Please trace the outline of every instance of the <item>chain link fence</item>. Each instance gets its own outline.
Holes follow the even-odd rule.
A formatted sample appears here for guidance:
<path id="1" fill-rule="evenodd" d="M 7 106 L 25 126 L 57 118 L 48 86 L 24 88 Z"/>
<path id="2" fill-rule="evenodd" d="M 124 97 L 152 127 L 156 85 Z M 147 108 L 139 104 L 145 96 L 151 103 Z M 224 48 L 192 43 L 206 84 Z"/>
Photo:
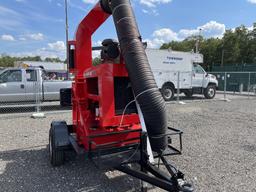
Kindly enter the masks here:
<path id="1" fill-rule="evenodd" d="M 34 82 L 32 83 L 31 83 L 30 87 L 32 91 L 29 93 L 25 93 L 22 95 L 18 94 L 18 93 L 11 96 L 9 94 L 11 93 L 0 93 L 1 100 L 0 105 L 0 116 L 6 114 L 10 115 L 12 114 L 30 116 L 34 114 L 45 113 L 60 112 L 64 112 L 72 109 L 69 107 L 61 107 L 60 102 L 59 100 L 53 101 L 44 101 L 43 98 L 43 92 L 42 87 L 40 82 Z M 12 97 L 14 98 L 9 98 Z"/>
<path id="2" fill-rule="evenodd" d="M 224 94 L 223 95 L 225 100 L 226 98 L 227 100 L 228 95 L 235 95 L 248 96 L 249 98 L 254 97 L 256 97 L 256 72 L 210 72 L 215 75 L 219 83 L 218 89 L 218 93 Z"/>
<path id="3" fill-rule="evenodd" d="M 9 93 L 0 92 L 0 114 L 12 114 L 14 113 L 22 115 L 29 115 L 39 113 L 66 112 L 70 111 L 72 107 L 67 107 L 65 108 L 61 107 L 60 102 L 57 98 L 55 101 L 44 101 L 44 87 L 40 81 L 32 81 L 32 75 L 31 77 L 31 81 L 28 81 L 30 91 L 26 92 L 22 94 L 15 93 L 15 90 L 22 88 L 23 84 L 15 82 L 11 83 L 0 83 L 0 90 L 4 90 L 3 88 L 7 86 L 13 86 L 14 93 Z M 211 74 L 215 75 L 217 79 L 219 84 L 217 94 L 218 92 L 218 99 L 223 98 L 228 99 L 229 95 L 242 95 L 251 98 L 256 98 L 256 72 L 211 72 Z M 181 72 L 177 71 L 172 73 L 172 78 L 167 76 L 171 74 L 169 71 L 167 75 L 162 72 L 158 74 L 167 81 L 171 79 L 175 87 L 175 91 L 173 101 L 181 102 L 188 100 L 204 99 L 204 93 L 205 83 L 207 83 L 207 75 L 202 73 L 203 74 L 197 74 L 201 77 L 196 77 L 194 72 Z M 185 90 L 187 89 L 191 89 L 196 82 L 200 88 L 201 85 L 201 90 L 192 96 L 188 97 L 189 94 L 186 95 Z M 24 101 L 25 99 L 26 97 L 28 101 Z"/>

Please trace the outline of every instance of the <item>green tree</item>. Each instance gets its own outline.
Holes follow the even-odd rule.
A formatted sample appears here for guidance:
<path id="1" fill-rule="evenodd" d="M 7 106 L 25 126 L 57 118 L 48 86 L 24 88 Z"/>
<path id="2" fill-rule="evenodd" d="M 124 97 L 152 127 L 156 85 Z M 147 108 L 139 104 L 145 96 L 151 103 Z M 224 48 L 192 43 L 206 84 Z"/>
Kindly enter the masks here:
<path id="1" fill-rule="evenodd" d="M 222 38 L 211 38 L 205 39 L 202 37 L 200 37 L 200 46 L 199 51 L 204 55 L 204 59 L 205 65 L 209 69 L 214 65 L 220 65 L 223 59 L 223 65 L 246 64 L 256 64 L 256 22 L 253 25 L 253 30 L 249 30 L 244 26 L 242 25 L 234 30 L 227 30 Z M 195 46 L 198 36 L 189 37 L 182 41 L 174 41 L 167 43 L 163 44 L 160 49 L 170 49 L 180 51 L 185 51 L 187 52 L 193 50 L 195 51 Z"/>
<path id="2" fill-rule="evenodd" d="M 44 61 L 49 62 L 64 62 L 62 61 L 57 57 L 58 58 L 51 58 L 47 57 L 47 59 L 46 57 Z"/>
<path id="3" fill-rule="evenodd" d="M 93 66 L 96 66 L 100 64 L 101 63 L 101 59 L 98 57 L 97 57 L 93 59 Z"/>

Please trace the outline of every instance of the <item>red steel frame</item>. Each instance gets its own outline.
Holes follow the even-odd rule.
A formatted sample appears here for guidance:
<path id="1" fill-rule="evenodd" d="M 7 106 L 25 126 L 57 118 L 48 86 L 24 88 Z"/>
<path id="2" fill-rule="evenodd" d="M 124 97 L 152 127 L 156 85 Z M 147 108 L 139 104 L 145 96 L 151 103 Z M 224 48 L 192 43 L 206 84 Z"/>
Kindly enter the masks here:
<path id="1" fill-rule="evenodd" d="M 97 146 L 115 142 L 120 143 L 115 145 L 114 147 L 123 146 L 137 142 L 139 141 L 133 138 L 139 138 L 141 127 L 138 115 L 137 114 L 123 115 L 115 115 L 114 77 L 129 77 L 122 59 L 121 57 L 119 64 L 107 63 L 102 64 L 95 67 L 92 66 L 92 34 L 107 20 L 110 15 L 104 12 L 101 8 L 100 4 L 98 3 L 81 22 L 76 33 L 76 40 L 68 42 L 70 46 L 74 46 L 75 52 L 75 68 L 70 70 L 76 75 L 72 88 L 73 120 L 74 131 L 76 132 L 78 144 L 83 145 L 86 151 L 93 149 L 97 149 Z M 96 115 L 95 108 L 91 107 L 96 104 L 99 106 L 99 116 Z M 121 119 L 123 119 L 121 126 L 120 125 Z"/>

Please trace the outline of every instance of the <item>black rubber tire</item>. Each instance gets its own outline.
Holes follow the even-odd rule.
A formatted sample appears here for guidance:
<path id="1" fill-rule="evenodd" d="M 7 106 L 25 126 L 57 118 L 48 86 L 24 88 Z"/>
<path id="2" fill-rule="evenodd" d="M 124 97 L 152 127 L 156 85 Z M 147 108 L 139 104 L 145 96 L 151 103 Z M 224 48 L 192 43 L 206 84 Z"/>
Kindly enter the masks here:
<path id="1" fill-rule="evenodd" d="M 55 137 L 54 130 L 53 132 L 54 127 L 51 127 L 49 133 L 49 153 L 50 161 L 52 165 L 52 166 L 57 167 L 55 166 L 60 166 L 64 164 L 64 160 L 65 156 L 64 151 L 63 149 L 57 149 L 55 145 Z"/>
<path id="2" fill-rule="evenodd" d="M 206 99 L 213 99 L 215 97 L 216 93 L 216 86 L 214 85 L 208 85 L 208 86 L 204 91 L 204 95 Z"/>
<path id="3" fill-rule="evenodd" d="M 184 93 L 186 97 L 191 98 L 193 95 L 193 91 L 191 90 L 185 90 Z"/>
<path id="4" fill-rule="evenodd" d="M 168 85 L 164 85 L 161 90 L 162 95 L 165 101 L 169 101 L 173 100 L 174 96 L 174 88 L 172 86 Z"/>

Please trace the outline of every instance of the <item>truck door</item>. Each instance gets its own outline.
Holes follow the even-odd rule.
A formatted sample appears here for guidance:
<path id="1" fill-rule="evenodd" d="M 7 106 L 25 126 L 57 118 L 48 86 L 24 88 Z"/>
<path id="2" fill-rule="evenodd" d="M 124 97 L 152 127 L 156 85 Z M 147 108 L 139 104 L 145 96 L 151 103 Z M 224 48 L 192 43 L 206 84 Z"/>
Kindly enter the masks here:
<path id="1" fill-rule="evenodd" d="M 40 99 L 41 93 L 41 86 L 39 78 L 38 80 L 37 70 L 35 69 L 27 69 L 26 72 L 26 82 L 25 86 L 26 98 L 27 101 L 35 101 L 35 102 Z"/>
<path id="2" fill-rule="evenodd" d="M 198 64 L 194 64 L 193 66 L 192 77 L 192 87 L 203 87 L 203 84 L 205 76 L 205 72 L 203 68 L 199 65 Z"/>
<path id="3" fill-rule="evenodd" d="M 22 74 L 22 70 L 18 69 L 11 69 L 4 72 L 0 75 L 0 102 L 14 102 L 25 101 L 25 91 L 24 78 Z"/>

